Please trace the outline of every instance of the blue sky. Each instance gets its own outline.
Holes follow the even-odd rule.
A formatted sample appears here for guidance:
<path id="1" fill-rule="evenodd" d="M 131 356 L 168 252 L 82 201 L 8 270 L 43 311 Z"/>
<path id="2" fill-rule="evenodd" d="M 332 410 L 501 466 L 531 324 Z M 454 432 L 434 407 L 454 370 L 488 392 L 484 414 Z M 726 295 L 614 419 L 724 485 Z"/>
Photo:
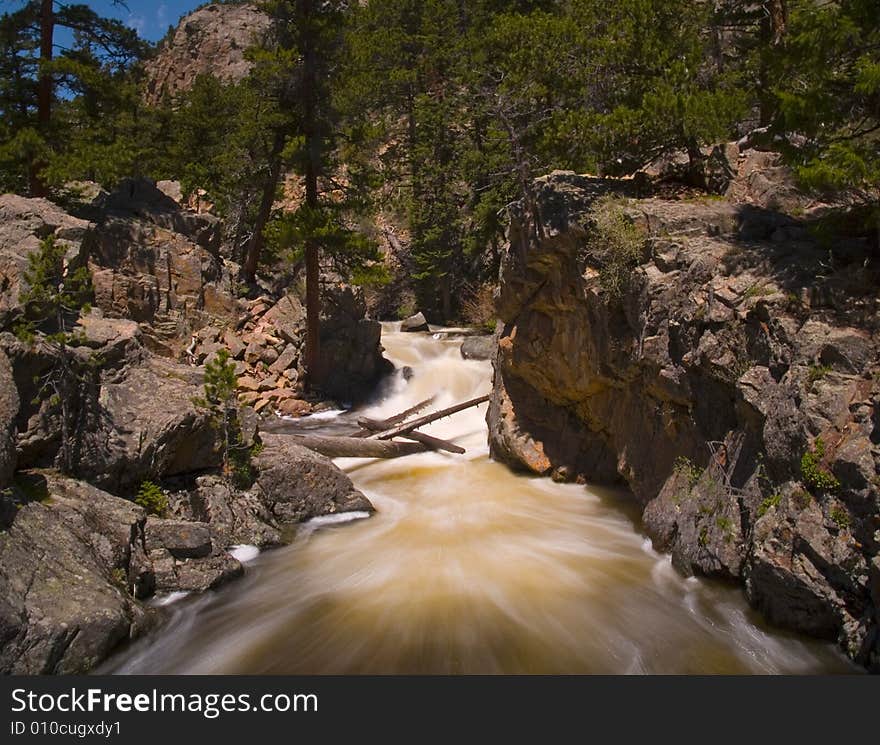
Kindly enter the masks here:
<path id="1" fill-rule="evenodd" d="M 66 0 L 70 2 L 88 5 L 101 15 L 118 19 L 135 29 L 142 38 L 155 42 L 162 38 L 170 25 L 176 25 L 180 17 L 202 4 L 205 0 L 125 0 L 124 6 L 115 4 L 110 0 Z M 0 0 L 0 13 L 19 8 L 23 4 L 22 0 Z"/>
<path id="2" fill-rule="evenodd" d="M 126 0 L 125 7 L 117 6 L 110 0 L 73 0 L 79 2 L 84 2 L 102 15 L 120 19 L 136 30 L 141 37 L 153 41 L 161 39 L 165 34 L 169 25 L 176 25 L 180 17 L 202 4 L 204 0 Z"/>

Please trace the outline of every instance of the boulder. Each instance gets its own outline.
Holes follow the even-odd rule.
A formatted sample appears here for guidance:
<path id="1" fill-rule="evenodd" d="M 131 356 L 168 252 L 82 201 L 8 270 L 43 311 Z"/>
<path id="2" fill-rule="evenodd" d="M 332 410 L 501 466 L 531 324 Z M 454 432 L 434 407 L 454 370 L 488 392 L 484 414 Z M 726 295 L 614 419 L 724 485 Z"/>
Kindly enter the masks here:
<path id="1" fill-rule="evenodd" d="M 383 357 L 383 348 L 381 344 L 381 323 L 365 318 L 366 305 L 362 289 L 347 285 L 337 285 L 326 288 L 322 297 L 321 337 L 321 353 L 318 363 L 320 386 L 323 392 L 335 399 L 352 402 L 359 401 L 369 396 L 383 377 L 393 371 L 393 365 Z"/>
<path id="2" fill-rule="evenodd" d="M 204 523 L 158 519 L 150 518 L 147 522 L 145 534 L 145 544 L 148 551 L 159 549 L 165 549 L 176 559 L 186 559 L 203 558 L 211 555 L 213 548 L 210 527 Z"/>
<path id="3" fill-rule="evenodd" d="M 496 344 L 494 337 L 488 336 L 476 336 L 465 339 L 462 343 L 460 349 L 461 356 L 467 360 L 491 360 L 495 350 Z"/>
<path id="4" fill-rule="evenodd" d="M 100 351 L 102 366 L 111 369 L 118 369 L 125 363 L 138 361 L 144 357 L 141 328 L 136 322 L 124 319 L 107 319 L 97 309 L 80 317 L 73 331 L 79 338 L 83 346 Z"/>
<path id="5" fill-rule="evenodd" d="M 215 448 L 215 434 L 207 413 L 196 408 L 192 400 L 203 387 L 203 373 L 197 369 L 147 355 L 137 343 L 137 334 L 130 322 L 90 318 L 82 329 L 94 345 L 69 349 L 71 363 L 64 387 L 68 390 L 69 444 L 76 475 L 117 494 L 137 488 L 142 481 L 217 467 L 221 459 Z M 61 401 L 39 393 L 42 379 L 57 367 L 59 350 L 49 343 L 26 344 L 5 333 L 0 336 L 0 344 L 12 362 L 13 376 L 22 401 L 17 420 L 19 466 L 28 468 L 56 466 L 61 444 Z M 97 356 L 105 366 L 99 369 L 93 363 Z"/>
<path id="6" fill-rule="evenodd" d="M 137 636 L 148 627 L 149 615 L 130 595 L 128 588 L 136 582 L 145 562 L 142 541 L 145 516 L 142 509 L 88 485 L 55 476 L 40 476 L 46 496 L 44 501 L 31 501 L 20 508 L 10 529 L 0 534 L 0 672 L 7 674 L 85 674 L 119 645 Z"/>
<path id="7" fill-rule="evenodd" d="M 401 331 L 406 332 L 425 332 L 429 331 L 429 325 L 423 313 L 420 312 L 403 320 L 401 324 Z"/>
<path id="8" fill-rule="evenodd" d="M 201 592 L 216 588 L 225 583 L 242 575 L 243 569 L 238 561 L 214 544 L 211 527 L 206 523 L 191 521 L 151 518 L 146 522 L 144 544 L 153 574 L 155 591 L 161 593 L 178 591 Z"/>
<path id="9" fill-rule="evenodd" d="M 119 379 L 102 383 L 96 402 L 100 413 L 93 430 L 82 432 L 77 463 L 78 475 L 104 488 L 118 492 L 137 487 L 141 481 L 200 471 L 220 466 L 220 455 L 215 446 L 216 435 L 206 412 L 196 408 L 192 400 L 202 388 L 203 376 L 199 370 L 152 357 L 141 364 L 127 368 Z"/>
<path id="10" fill-rule="evenodd" d="M 262 502 L 281 524 L 291 525 L 317 516 L 356 511 L 372 513 L 374 508 L 367 498 L 354 487 L 349 477 L 327 458 L 294 443 L 283 435 L 265 434 L 263 438 L 263 449 L 255 460 L 259 473 L 254 489 Z"/>
<path id="11" fill-rule="evenodd" d="M 271 511 L 261 499 L 257 490 L 240 490 L 231 485 L 227 480 L 215 475 L 205 475 L 196 478 L 196 488 L 187 494 L 185 504 L 181 505 L 182 514 L 188 519 L 200 520 L 209 525 L 213 541 L 217 547 L 225 549 L 237 545 L 252 545 L 262 548 L 280 545 L 283 541 L 282 528 Z"/>

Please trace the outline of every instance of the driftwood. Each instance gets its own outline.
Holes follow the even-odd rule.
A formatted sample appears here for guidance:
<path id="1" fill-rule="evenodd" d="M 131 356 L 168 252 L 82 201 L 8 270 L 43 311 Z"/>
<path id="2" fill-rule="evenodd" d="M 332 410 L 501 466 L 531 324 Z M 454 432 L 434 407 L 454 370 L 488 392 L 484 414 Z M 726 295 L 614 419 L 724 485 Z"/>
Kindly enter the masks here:
<path id="1" fill-rule="evenodd" d="M 466 454 L 465 449 L 448 441 L 418 432 L 411 432 L 400 435 L 401 437 L 418 442 L 433 450 L 441 450 L 457 454 Z M 379 432 L 387 430 L 390 422 L 390 420 L 383 421 L 364 418 L 358 420 L 358 424 L 365 430 L 369 432 Z M 387 442 L 387 440 L 379 440 L 379 442 Z"/>
<path id="2" fill-rule="evenodd" d="M 465 449 L 453 443 L 415 431 L 420 427 L 489 401 L 488 395 L 406 422 L 408 417 L 422 410 L 434 401 L 429 399 L 406 411 L 382 421 L 363 418 L 357 421 L 363 431 L 362 435 L 344 436 L 302 435 L 290 435 L 296 443 L 329 457 L 384 458 L 395 458 L 435 450 L 442 450 L 457 454 L 465 454 Z M 406 442 L 394 441 L 395 436 L 411 441 Z"/>
<path id="3" fill-rule="evenodd" d="M 380 428 L 383 431 L 393 426 L 403 422 L 409 417 L 420 412 L 429 406 L 435 401 L 435 396 L 423 401 L 408 409 L 383 421 L 382 424 L 387 425 Z M 360 438 L 364 438 L 369 436 L 373 430 L 362 426 L 362 431 L 353 435 L 353 437 Z"/>
<path id="4" fill-rule="evenodd" d="M 470 408 L 488 402 L 490 398 L 489 394 L 481 397 L 465 402 L 396 426 L 382 432 L 376 433 L 370 436 L 370 439 L 377 440 L 389 440 L 395 437 L 407 435 L 421 427 Z"/>
<path id="5" fill-rule="evenodd" d="M 428 448 L 423 444 L 416 442 L 402 442 L 383 440 L 360 439 L 355 437 L 308 435 L 290 435 L 294 442 L 307 448 L 331 458 L 344 457 L 367 458 L 383 458 L 388 459 L 402 457 L 418 453 L 426 452 Z"/>

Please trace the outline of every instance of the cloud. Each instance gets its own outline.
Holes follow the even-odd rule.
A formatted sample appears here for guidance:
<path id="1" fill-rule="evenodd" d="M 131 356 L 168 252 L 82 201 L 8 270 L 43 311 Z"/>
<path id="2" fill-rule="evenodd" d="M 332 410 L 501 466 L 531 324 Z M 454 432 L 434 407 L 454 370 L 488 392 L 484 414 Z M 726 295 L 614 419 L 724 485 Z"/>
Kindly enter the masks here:
<path id="1" fill-rule="evenodd" d="M 126 20 L 126 24 L 137 32 L 138 36 L 143 37 L 147 24 L 145 19 L 143 16 L 132 13 L 130 13 L 128 19 Z"/>
<path id="2" fill-rule="evenodd" d="M 163 29 L 167 22 L 167 6 L 164 2 L 159 4 L 156 13 L 156 20 L 158 28 Z"/>

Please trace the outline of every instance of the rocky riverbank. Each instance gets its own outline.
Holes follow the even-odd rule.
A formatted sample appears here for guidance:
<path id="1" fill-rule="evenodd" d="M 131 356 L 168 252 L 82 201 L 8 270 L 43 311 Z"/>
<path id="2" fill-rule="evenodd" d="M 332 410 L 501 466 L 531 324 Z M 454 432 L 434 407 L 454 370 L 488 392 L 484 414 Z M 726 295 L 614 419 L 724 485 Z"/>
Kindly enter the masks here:
<path id="1" fill-rule="evenodd" d="M 253 299 L 242 297 L 235 281 L 237 269 L 222 244 L 222 223 L 211 215 L 184 209 L 154 184 L 127 180 L 113 194 L 93 193 L 69 212 L 46 200 L 0 196 L 0 669 L 1 673 L 84 673 L 121 645 L 161 621 L 162 611 L 148 602 L 157 595 L 210 590 L 244 573 L 234 549 L 242 545 L 266 548 L 286 543 L 300 523 L 313 517 L 344 512 L 372 513 L 372 505 L 329 460 L 289 442 L 283 437 L 260 433 L 260 413 L 306 414 L 323 401 L 319 396 L 305 400 L 301 382 L 305 315 L 296 293 L 274 293 L 267 286 Z M 382 355 L 379 324 L 364 318 L 364 300 L 356 289 L 328 281 L 324 299 L 322 366 L 327 372 L 323 396 L 353 401 L 369 392 L 390 367 Z M 50 236 L 65 249 L 65 265 L 86 268 L 93 288 L 93 307 L 72 320 L 65 348 L 38 331 L 35 337 L 13 333 L 25 312 L 20 299 L 28 284 L 28 259 Z M 238 373 L 243 445 L 251 450 L 251 478 L 237 485 L 223 474 L 215 422 L 193 400 L 203 395 L 204 367 L 220 349 L 229 349 Z M 134 499 L 146 483 L 158 491 L 162 504 L 140 506 Z M 63 394 L 44 395 L 47 379 Z"/>
<path id="2" fill-rule="evenodd" d="M 670 551 L 679 570 L 741 582 L 751 603 L 778 625 L 838 641 L 853 659 L 874 670 L 879 667 L 878 612 L 880 605 L 880 304 L 877 297 L 878 253 L 869 235 L 826 232 L 845 223 L 829 217 L 829 208 L 795 192 L 771 154 L 728 152 L 728 198 L 634 198 L 640 182 L 593 179 L 560 172 L 535 181 L 531 201 L 514 206 L 498 301 L 500 319 L 493 399 L 488 417 L 492 455 L 510 465 L 559 479 L 625 483 L 644 507 L 644 526 L 658 549 Z"/>

